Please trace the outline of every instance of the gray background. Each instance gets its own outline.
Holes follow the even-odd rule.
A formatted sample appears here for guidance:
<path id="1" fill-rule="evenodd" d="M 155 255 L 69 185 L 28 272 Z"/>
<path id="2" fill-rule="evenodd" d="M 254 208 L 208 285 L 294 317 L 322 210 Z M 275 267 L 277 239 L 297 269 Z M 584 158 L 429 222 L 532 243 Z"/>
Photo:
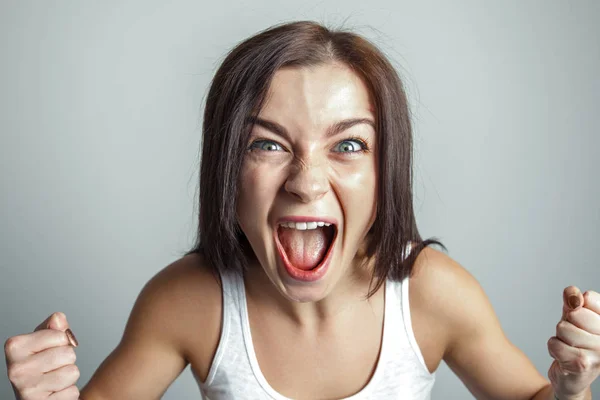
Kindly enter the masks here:
<path id="1" fill-rule="evenodd" d="M 195 228 L 200 110 L 210 79 L 226 51 L 243 39 L 275 23 L 299 19 L 312 19 L 353 28 L 375 41 L 397 64 L 407 84 L 413 110 L 416 138 L 416 203 L 422 235 L 442 238 L 452 256 L 476 276 L 488 294 L 510 339 L 525 351 L 545 377 L 551 361 L 545 345 L 561 315 L 562 289 L 571 284 L 600 291 L 600 279 L 597 241 L 600 234 L 598 131 L 600 124 L 600 1 L 445 1 L 425 2 L 389 0 L 317 2 L 313 1 L 243 0 L 213 3 L 188 1 L 2 1 L 0 8 L 0 202 L 0 339 L 30 331 L 52 311 L 65 311 L 80 342 L 78 357 L 82 386 L 118 342 L 134 301 L 145 281 L 191 246 Z M 460 399 L 472 397 L 446 366 L 440 366 L 433 398 Z M 198 398 L 198 390 L 188 368 L 169 390 L 164 399 Z M 10 398 L 12 394 L 6 379 L 0 378 L 0 398 Z M 600 396 L 600 381 L 593 388 Z"/>

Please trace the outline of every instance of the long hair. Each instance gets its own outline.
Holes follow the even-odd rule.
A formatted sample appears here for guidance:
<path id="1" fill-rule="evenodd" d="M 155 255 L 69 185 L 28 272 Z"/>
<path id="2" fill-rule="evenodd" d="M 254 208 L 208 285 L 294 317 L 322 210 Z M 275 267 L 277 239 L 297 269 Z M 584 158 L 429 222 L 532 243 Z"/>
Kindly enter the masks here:
<path id="1" fill-rule="evenodd" d="M 236 206 L 239 176 L 251 127 L 247 118 L 258 115 L 275 72 L 282 67 L 303 67 L 335 62 L 344 64 L 361 77 L 367 87 L 375 109 L 377 141 L 379 151 L 377 207 L 375 221 L 368 235 L 367 258 L 376 257 L 372 277 L 376 284 L 368 296 L 376 292 L 386 278 L 401 280 L 410 275 L 418 253 L 430 244 L 443 245 L 436 239 L 422 240 L 417 229 L 413 206 L 412 181 L 412 132 L 407 99 L 401 80 L 393 66 L 376 46 L 361 36 L 348 31 L 329 29 L 312 21 L 300 21 L 274 26 L 245 40 L 230 51 L 214 76 L 206 101 L 202 131 L 203 136 L 200 175 L 199 208 L 199 222 L 196 243 L 187 254 L 202 253 L 215 272 L 230 270 L 242 271 L 247 265 L 248 243 L 236 220 Z M 412 247 L 410 253 L 406 250 L 410 241 Z"/>

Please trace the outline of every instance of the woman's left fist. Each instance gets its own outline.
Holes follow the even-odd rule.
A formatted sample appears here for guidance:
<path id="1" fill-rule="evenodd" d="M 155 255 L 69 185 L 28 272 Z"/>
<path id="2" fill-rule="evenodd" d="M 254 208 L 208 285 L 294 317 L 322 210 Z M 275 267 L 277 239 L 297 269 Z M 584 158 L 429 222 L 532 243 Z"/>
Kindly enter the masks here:
<path id="1" fill-rule="evenodd" d="M 556 335 L 548 340 L 548 351 L 554 360 L 548 372 L 548 376 L 559 399 L 568 398 L 577 398 L 586 394 L 591 384 L 600 374 L 600 294 L 593 291 L 587 291 L 582 295 L 578 287 L 570 286 L 563 291 L 563 301 L 562 318 L 556 327 Z"/>

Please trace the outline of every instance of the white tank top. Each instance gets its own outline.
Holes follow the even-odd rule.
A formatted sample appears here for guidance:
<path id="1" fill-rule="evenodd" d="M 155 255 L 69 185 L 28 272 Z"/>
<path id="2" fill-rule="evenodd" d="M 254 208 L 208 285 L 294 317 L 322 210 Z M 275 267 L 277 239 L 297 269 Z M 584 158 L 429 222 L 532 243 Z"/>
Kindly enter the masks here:
<path id="1" fill-rule="evenodd" d="M 254 349 L 249 326 L 245 289 L 243 279 L 238 273 L 221 274 L 223 299 L 223 317 L 220 341 L 205 382 L 201 382 L 195 375 L 204 399 L 211 400 L 223 400 L 238 399 L 247 400 L 264 399 L 291 400 L 277 392 L 271 387 L 261 372 Z M 357 393 L 344 399 L 348 400 L 377 399 L 430 400 L 431 392 L 435 378 L 435 371 L 432 375 L 428 370 L 414 336 L 411 323 L 408 292 L 410 279 L 406 278 L 400 283 L 388 279 L 385 284 L 385 303 L 383 333 L 380 355 L 374 374 L 365 387 Z"/>

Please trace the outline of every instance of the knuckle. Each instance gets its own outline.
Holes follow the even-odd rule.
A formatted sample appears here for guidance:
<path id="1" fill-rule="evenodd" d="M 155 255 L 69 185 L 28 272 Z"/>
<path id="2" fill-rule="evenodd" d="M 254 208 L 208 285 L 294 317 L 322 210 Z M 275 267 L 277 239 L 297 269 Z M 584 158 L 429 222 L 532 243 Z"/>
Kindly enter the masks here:
<path id="1" fill-rule="evenodd" d="M 71 386 L 64 390 L 69 396 L 73 396 L 73 399 L 76 400 L 79 398 L 80 393 L 78 388 L 74 385 Z"/>
<path id="2" fill-rule="evenodd" d="M 21 393 L 22 399 L 33 400 L 42 400 L 42 394 L 37 390 L 33 387 L 29 387 L 21 390 Z"/>
<path id="3" fill-rule="evenodd" d="M 599 293 L 592 290 L 588 290 L 590 291 L 586 291 L 583 295 L 584 301 L 586 304 L 593 303 L 596 298 L 597 300 L 600 296 Z"/>
<path id="4" fill-rule="evenodd" d="M 71 347 L 70 346 L 66 348 L 66 353 L 67 360 L 70 364 L 74 364 L 76 362 L 76 358 L 77 359 L 75 350 Z"/>
<path id="5" fill-rule="evenodd" d="M 28 374 L 25 368 L 22 364 L 18 363 L 13 363 L 8 366 L 7 370 L 7 374 L 10 381 L 15 384 L 19 383 L 22 379 L 24 377 Z"/>
<path id="6" fill-rule="evenodd" d="M 65 367 L 65 374 L 68 375 L 69 379 L 73 381 L 74 382 L 78 380 L 80 376 L 80 371 L 78 367 L 76 365 L 72 364 Z"/>
<path id="7" fill-rule="evenodd" d="M 556 345 L 555 344 L 555 340 L 554 338 L 550 338 L 547 342 L 547 347 L 550 351 L 554 349 Z"/>
<path id="8" fill-rule="evenodd" d="M 17 368 L 14 364 L 12 364 L 7 367 L 7 375 L 10 382 L 14 384 L 19 380 L 20 374 L 20 373 Z"/>
<path id="9" fill-rule="evenodd" d="M 572 342 L 569 338 L 569 337 L 563 334 L 561 333 L 563 332 L 559 332 L 557 335 L 557 336 L 564 344 L 568 346 L 572 346 Z"/>
<path id="10" fill-rule="evenodd" d="M 55 358 L 56 362 L 63 364 L 74 364 L 76 361 L 76 354 L 73 348 L 69 346 L 63 346 L 56 349 Z"/>
<path id="11" fill-rule="evenodd" d="M 562 320 L 561 321 L 557 323 L 556 328 L 557 332 L 563 332 L 567 330 L 569 323 L 568 321 Z"/>
<path id="12" fill-rule="evenodd" d="M 5 342 L 4 346 L 4 350 L 6 355 L 9 356 L 13 355 L 21 345 L 22 341 L 21 337 L 19 336 L 12 336 L 14 337 L 9 337 Z"/>
<path id="13" fill-rule="evenodd" d="M 571 336 L 570 337 L 568 329 L 562 327 L 558 329 L 557 330 L 556 337 L 562 342 L 566 345 L 571 346 L 573 346 L 574 343 Z"/>

